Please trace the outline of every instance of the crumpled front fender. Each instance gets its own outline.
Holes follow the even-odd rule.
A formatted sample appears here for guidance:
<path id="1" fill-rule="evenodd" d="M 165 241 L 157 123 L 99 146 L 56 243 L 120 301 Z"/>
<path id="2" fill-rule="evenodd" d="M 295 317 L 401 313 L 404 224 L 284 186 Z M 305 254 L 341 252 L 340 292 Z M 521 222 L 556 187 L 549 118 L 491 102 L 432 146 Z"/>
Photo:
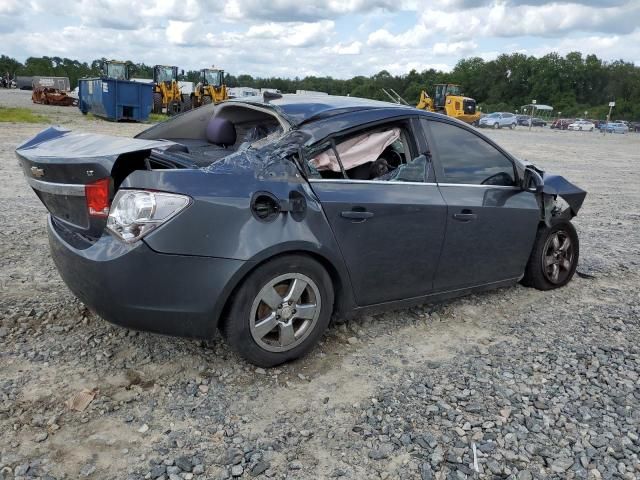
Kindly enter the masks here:
<path id="1" fill-rule="evenodd" d="M 571 210 L 572 217 L 576 215 L 580 209 L 586 196 L 587 192 L 578 187 L 570 182 L 562 176 L 549 173 L 543 173 L 543 179 L 544 183 L 542 191 L 543 195 L 551 195 L 555 197 L 560 196 L 567 202 Z"/>
<path id="2" fill-rule="evenodd" d="M 587 192 L 570 182 L 562 176 L 547 172 L 545 172 L 529 162 L 525 162 L 524 167 L 525 168 L 524 181 L 523 188 L 528 189 L 534 187 L 540 207 L 541 215 L 541 219 L 547 226 L 551 226 L 554 220 L 565 219 L 570 219 L 576 216 L 582 205 L 586 196 Z M 526 171 L 532 172 L 528 181 Z"/>

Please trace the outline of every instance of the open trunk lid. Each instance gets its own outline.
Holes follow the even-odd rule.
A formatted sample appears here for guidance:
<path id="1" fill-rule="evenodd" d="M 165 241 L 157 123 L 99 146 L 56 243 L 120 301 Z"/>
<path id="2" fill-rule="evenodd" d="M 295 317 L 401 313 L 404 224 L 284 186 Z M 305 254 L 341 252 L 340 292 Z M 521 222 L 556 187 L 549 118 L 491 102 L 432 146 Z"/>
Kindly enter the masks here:
<path id="1" fill-rule="evenodd" d="M 174 143 L 165 141 L 144 140 L 87 133 L 72 133 L 67 130 L 50 127 L 16 148 L 16 153 L 28 183 L 54 218 L 61 221 L 73 231 L 88 237 L 96 237 L 100 235 L 106 223 L 106 214 L 90 214 L 86 193 L 96 185 L 108 185 L 107 190 L 109 205 L 122 179 L 115 176 L 116 163 L 128 163 L 139 164 L 139 168 L 144 168 L 144 161 L 152 149 L 165 149 Z M 137 169 L 130 165 L 128 171 Z"/>

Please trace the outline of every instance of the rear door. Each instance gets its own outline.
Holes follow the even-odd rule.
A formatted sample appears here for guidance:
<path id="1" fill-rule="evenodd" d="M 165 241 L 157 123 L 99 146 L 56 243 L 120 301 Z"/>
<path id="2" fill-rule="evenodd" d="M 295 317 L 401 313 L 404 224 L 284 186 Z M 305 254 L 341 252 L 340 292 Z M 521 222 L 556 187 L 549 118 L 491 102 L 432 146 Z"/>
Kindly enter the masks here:
<path id="1" fill-rule="evenodd" d="M 438 185 L 447 206 L 447 222 L 445 238 L 439 265 L 434 284 L 435 290 L 449 290 L 468 287 L 517 278 L 522 275 L 533 244 L 539 219 L 539 208 L 534 194 L 522 190 L 518 185 L 517 174 L 512 160 L 499 149 L 472 130 L 450 123 L 432 120 L 423 122 L 430 140 Z"/>
<path id="2" fill-rule="evenodd" d="M 410 126 L 405 132 L 412 144 L 411 151 L 406 153 L 407 162 L 411 164 L 411 174 L 404 177 L 402 181 L 366 180 L 316 178 L 310 180 L 311 187 L 319 199 L 332 229 L 348 269 L 357 304 L 363 306 L 425 295 L 433 290 L 433 281 L 444 236 L 447 208 L 440 192 L 433 180 L 433 170 L 429 159 L 425 156 L 419 157 L 418 152 L 427 152 L 423 137 L 416 139 Z"/>

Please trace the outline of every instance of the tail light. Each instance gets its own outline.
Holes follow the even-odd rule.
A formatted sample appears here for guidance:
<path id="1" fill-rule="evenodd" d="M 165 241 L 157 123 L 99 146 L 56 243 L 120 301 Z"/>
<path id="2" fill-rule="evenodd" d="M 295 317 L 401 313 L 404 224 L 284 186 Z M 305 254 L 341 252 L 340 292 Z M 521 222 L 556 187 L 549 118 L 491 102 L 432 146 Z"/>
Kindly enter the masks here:
<path id="1" fill-rule="evenodd" d="M 88 209 L 89 215 L 93 217 L 107 217 L 109 213 L 109 196 L 110 178 L 104 178 L 86 185 L 85 186 L 85 196 Z"/>
<path id="2" fill-rule="evenodd" d="M 141 190 L 119 190 L 114 198 L 113 207 L 108 215 L 107 228 L 124 242 L 132 243 L 138 240 L 148 233 L 169 220 L 189 205 L 191 201 L 190 197 L 183 195 Z"/>

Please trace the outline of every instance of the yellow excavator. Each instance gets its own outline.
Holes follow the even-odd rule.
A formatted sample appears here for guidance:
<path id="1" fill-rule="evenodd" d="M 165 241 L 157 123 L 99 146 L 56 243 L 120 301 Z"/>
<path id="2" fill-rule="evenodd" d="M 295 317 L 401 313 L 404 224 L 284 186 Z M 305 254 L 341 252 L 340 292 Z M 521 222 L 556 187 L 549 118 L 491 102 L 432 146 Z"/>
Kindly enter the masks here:
<path id="1" fill-rule="evenodd" d="M 213 68 L 201 70 L 199 81 L 194 90 L 191 96 L 191 103 L 193 108 L 212 103 L 216 103 L 229 99 L 228 90 L 224 82 L 224 70 Z"/>
<path id="2" fill-rule="evenodd" d="M 191 109 L 191 99 L 189 95 L 182 95 L 178 81 L 178 66 L 173 66 L 155 65 L 153 68 L 153 82 L 154 86 L 153 101 L 153 112 L 161 114 L 165 108 L 168 115 L 172 115 L 180 113 L 183 111 Z"/>
<path id="3" fill-rule="evenodd" d="M 441 113 L 457 119 L 469 124 L 473 124 L 479 121 L 481 114 L 477 111 L 475 99 L 465 97 L 460 86 L 455 84 L 437 84 L 435 87 L 435 95 L 432 99 L 425 90 L 421 92 L 419 101 L 415 108 L 423 109 L 428 111 Z"/>

